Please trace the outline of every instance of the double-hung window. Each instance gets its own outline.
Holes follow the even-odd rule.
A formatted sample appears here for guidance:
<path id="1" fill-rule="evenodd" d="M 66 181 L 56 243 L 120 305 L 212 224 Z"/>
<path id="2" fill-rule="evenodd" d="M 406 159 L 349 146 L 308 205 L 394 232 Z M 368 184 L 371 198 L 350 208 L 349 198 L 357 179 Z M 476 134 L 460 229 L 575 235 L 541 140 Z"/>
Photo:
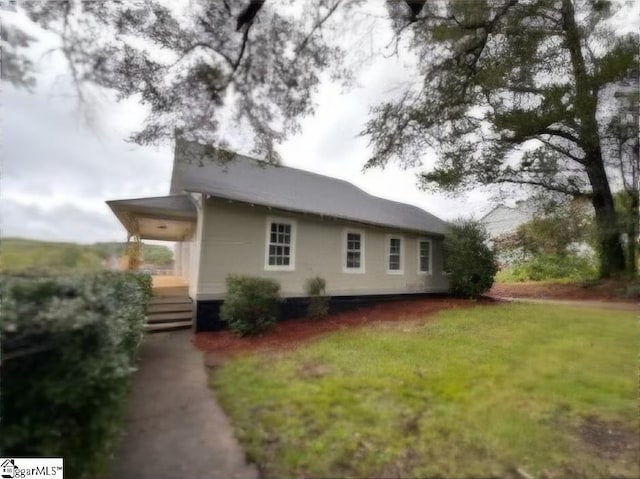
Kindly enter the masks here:
<path id="1" fill-rule="evenodd" d="M 418 239 L 418 272 L 421 274 L 431 274 L 431 255 L 432 245 L 430 240 L 426 239 Z"/>
<path id="2" fill-rule="evenodd" d="M 365 269 L 364 258 L 364 233 L 359 230 L 345 230 L 344 235 L 344 246 L 343 269 L 344 272 L 353 273 L 364 273 Z"/>
<path id="3" fill-rule="evenodd" d="M 387 259 L 387 272 L 391 274 L 403 274 L 403 250 L 402 237 L 396 236 L 388 236 Z"/>
<path id="4" fill-rule="evenodd" d="M 296 223 L 290 220 L 268 218 L 267 223 L 267 232 L 265 269 L 270 270 L 277 270 L 292 271 L 295 267 L 295 231 Z"/>

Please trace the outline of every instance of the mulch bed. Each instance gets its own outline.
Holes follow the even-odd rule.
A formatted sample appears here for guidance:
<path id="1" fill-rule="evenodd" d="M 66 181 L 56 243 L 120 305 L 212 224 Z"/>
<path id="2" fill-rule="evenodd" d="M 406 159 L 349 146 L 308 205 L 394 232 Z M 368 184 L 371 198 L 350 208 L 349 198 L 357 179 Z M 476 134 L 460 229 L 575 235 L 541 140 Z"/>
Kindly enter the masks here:
<path id="1" fill-rule="evenodd" d="M 329 332 L 357 328 L 381 322 L 390 322 L 425 318 L 445 309 L 456 308 L 467 308 L 485 304 L 493 304 L 496 300 L 482 299 L 477 301 L 449 298 L 431 298 L 415 300 L 385 303 L 333 315 L 318 319 L 301 318 L 278 322 L 274 328 L 258 336 L 240 337 L 229 331 L 209 332 L 198 332 L 192 341 L 197 348 L 207 352 L 215 353 L 215 357 L 208 357 L 207 361 L 215 362 L 225 357 L 258 351 L 268 351 L 291 350 L 312 339 Z"/>

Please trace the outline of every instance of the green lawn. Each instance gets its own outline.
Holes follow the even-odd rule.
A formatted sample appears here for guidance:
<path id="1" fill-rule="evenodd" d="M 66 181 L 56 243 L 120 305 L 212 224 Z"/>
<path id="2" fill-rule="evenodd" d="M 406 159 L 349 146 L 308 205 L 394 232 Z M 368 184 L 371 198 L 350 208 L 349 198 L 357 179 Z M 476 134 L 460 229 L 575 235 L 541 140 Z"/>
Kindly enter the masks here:
<path id="1" fill-rule="evenodd" d="M 428 322 L 408 322 L 332 334 L 289 354 L 264 354 L 232 360 L 212 375 L 211 382 L 222 405 L 232 419 L 239 440 L 267 477 L 522 477 L 521 472 L 537 478 L 578 477 L 640 477 L 638 449 L 638 325 L 635 313 L 525 305 L 500 305 L 448 311 Z"/>

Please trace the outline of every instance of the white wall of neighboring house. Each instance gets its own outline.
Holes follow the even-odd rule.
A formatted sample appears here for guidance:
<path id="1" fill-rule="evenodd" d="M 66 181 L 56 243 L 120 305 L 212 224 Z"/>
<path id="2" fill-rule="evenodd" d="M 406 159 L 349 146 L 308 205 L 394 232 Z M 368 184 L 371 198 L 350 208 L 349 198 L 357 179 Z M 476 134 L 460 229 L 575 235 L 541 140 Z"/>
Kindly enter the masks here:
<path id="1" fill-rule="evenodd" d="M 513 233 L 521 225 L 533 219 L 533 213 L 529 208 L 523 207 L 518 207 L 512 208 L 504 205 L 500 205 L 495 208 L 480 220 L 485 227 L 490 238 L 493 239 L 503 235 Z"/>

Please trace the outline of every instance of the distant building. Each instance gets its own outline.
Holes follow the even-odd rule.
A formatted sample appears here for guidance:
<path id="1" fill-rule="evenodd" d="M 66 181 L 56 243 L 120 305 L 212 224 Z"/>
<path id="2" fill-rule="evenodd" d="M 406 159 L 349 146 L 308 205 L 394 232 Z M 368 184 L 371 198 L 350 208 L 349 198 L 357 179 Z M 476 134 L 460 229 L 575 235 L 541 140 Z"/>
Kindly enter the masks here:
<path id="1" fill-rule="evenodd" d="M 505 205 L 498 205 L 492 210 L 479 220 L 484 225 L 491 241 L 501 236 L 514 233 L 520 225 L 524 224 L 530 221 L 534 218 L 535 208 L 531 202 L 527 201 L 518 201 L 514 207 L 510 207 Z"/>

